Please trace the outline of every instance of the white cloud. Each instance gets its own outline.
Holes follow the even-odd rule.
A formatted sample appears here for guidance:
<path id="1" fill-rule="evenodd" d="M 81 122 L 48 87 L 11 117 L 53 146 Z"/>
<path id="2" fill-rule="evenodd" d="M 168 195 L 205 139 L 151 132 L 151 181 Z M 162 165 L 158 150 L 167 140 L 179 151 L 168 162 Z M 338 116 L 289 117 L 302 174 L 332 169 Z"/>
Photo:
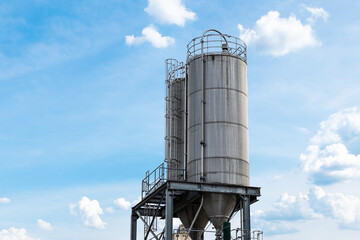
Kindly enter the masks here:
<path id="1" fill-rule="evenodd" d="M 296 196 L 294 196 L 284 193 L 278 201 L 273 205 L 273 209 L 268 211 L 258 210 L 252 213 L 252 217 L 256 226 L 267 231 L 270 235 L 274 235 L 295 232 L 298 231 L 294 228 L 287 226 L 288 222 L 301 220 L 304 221 L 323 218 L 328 218 L 337 220 L 340 227 L 350 229 L 360 229 L 360 198 L 350 195 L 345 195 L 341 193 L 328 193 L 318 186 L 312 186 L 307 194 L 300 193 Z M 286 228 L 280 228 L 283 224 Z"/>
<path id="2" fill-rule="evenodd" d="M 307 11 L 311 13 L 311 17 L 310 17 L 306 20 L 312 23 L 319 18 L 323 19 L 325 22 L 329 18 L 329 14 L 322 8 L 313 8 L 305 6 L 304 7 Z"/>
<path id="3" fill-rule="evenodd" d="M 127 210 L 131 207 L 131 203 L 123 198 L 119 198 L 115 200 L 114 199 L 114 203 L 116 206 L 125 210 Z"/>
<path id="4" fill-rule="evenodd" d="M 299 232 L 299 230 L 293 227 L 289 226 L 289 223 L 285 221 L 278 221 L 270 220 L 272 221 L 267 221 L 263 218 L 265 214 L 263 210 L 258 210 L 256 211 L 251 213 L 252 221 L 252 228 L 255 229 L 260 229 L 267 235 L 265 236 L 270 236 L 286 234 L 290 234 L 294 233 Z"/>
<path id="5" fill-rule="evenodd" d="M 322 188 L 315 186 L 310 189 L 309 197 L 310 201 L 310 205 L 316 212 L 328 217 L 335 219 L 339 221 L 340 227 L 344 228 L 355 229 L 360 229 L 360 198 L 350 195 L 345 195 L 341 193 L 326 193 Z"/>
<path id="6" fill-rule="evenodd" d="M 28 236 L 27 233 L 26 229 L 22 228 L 18 229 L 18 228 L 11 227 L 11 228 L 7 230 L 5 229 L 1 231 L 0 232 L 0 240 L 38 240 L 40 239 L 35 239 Z"/>
<path id="7" fill-rule="evenodd" d="M 80 215 L 85 226 L 92 227 L 99 229 L 104 229 L 106 224 L 100 217 L 103 213 L 103 211 L 98 201 L 96 200 L 91 200 L 85 196 L 80 199 L 80 201 L 76 204 L 69 204 L 70 212 L 73 215 Z"/>
<path id="8" fill-rule="evenodd" d="M 273 203 L 273 209 L 265 211 L 261 210 L 257 210 L 251 213 L 251 215 L 255 229 L 260 229 L 264 231 L 268 236 L 274 235 L 289 234 L 294 233 L 300 231 L 293 227 L 292 227 L 290 223 L 302 220 L 306 220 L 315 219 L 321 217 L 321 215 L 317 214 L 310 208 L 308 200 L 309 200 L 308 195 L 300 193 L 296 196 L 290 195 L 288 193 L 284 193 L 277 202 Z"/>
<path id="9" fill-rule="evenodd" d="M 133 35 L 129 35 L 125 36 L 125 40 L 126 44 L 130 46 L 133 45 L 137 45 L 141 44 L 145 42 L 150 42 L 153 47 L 160 48 L 165 48 L 175 43 L 175 39 L 172 38 L 167 36 L 163 36 L 156 30 L 154 26 L 150 25 L 149 26 L 144 28 L 142 31 L 142 36 L 136 37 Z"/>
<path id="10" fill-rule="evenodd" d="M 43 230 L 50 231 L 52 230 L 52 225 L 48 222 L 45 221 L 41 219 L 38 219 L 37 222 L 38 226 Z"/>
<path id="11" fill-rule="evenodd" d="M 295 15 L 292 15 L 287 18 L 280 18 L 279 12 L 275 11 L 269 11 L 268 13 L 257 20 L 254 29 L 246 29 L 239 23 L 238 28 L 240 31 L 240 38 L 249 45 L 252 45 L 263 53 L 275 56 L 282 56 L 306 47 L 317 46 L 321 44 L 320 42 L 316 40 L 312 27 L 308 24 L 302 24 L 300 20 L 297 19 Z"/>
<path id="12" fill-rule="evenodd" d="M 175 24 L 179 26 L 184 26 L 186 21 L 188 20 L 192 21 L 196 19 L 196 14 L 190 10 L 186 9 L 184 5 L 181 0 L 148 0 L 148 6 L 143 10 L 151 16 L 155 17 L 159 22 L 169 24 Z"/>
<path id="13" fill-rule="evenodd" d="M 310 144 L 307 148 L 305 153 L 301 154 L 300 158 L 303 170 L 308 173 L 310 178 L 314 183 L 322 185 L 356 178 L 360 178 L 360 154 L 356 154 L 350 153 L 347 146 L 356 143 L 358 146 L 360 133 L 360 112 L 358 112 L 356 108 L 348 108 L 332 115 L 325 121 L 321 122 L 320 127 L 315 136 L 310 139 Z"/>
<path id="14" fill-rule="evenodd" d="M 12 201 L 8 198 L 4 197 L 3 197 L 4 198 L 0 198 L 0 203 L 8 203 Z"/>
<path id="15" fill-rule="evenodd" d="M 300 159 L 302 162 L 304 171 L 310 174 L 311 179 L 317 184 L 327 184 L 339 181 L 360 177 L 360 155 L 351 154 L 345 145 L 340 143 L 329 145 L 322 149 L 316 145 L 312 145 L 308 146 L 306 154 L 301 154 Z"/>
<path id="16" fill-rule="evenodd" d="M 290 195 L 288 193 L 284 193 L 277 202 L 274 203 L 274 208 L 271 210 L 264 213 L 262 217 L 266 220 L 271 221 L 275 220 L 288 221 L 293 221 L 305 219 L 314 219 L 320 216 L 314 212 L 309 206 L 308 201 L 308 195 L 300 193 L 296 196 Z"/>
<path id="17" fill-rule="evenodd" d="M 320 123 L 320 128 L 317 132 L 315 136 L 310 140 L 311 143 L 316 145 L 323 146 L 330 144 L 342 142 L 351 140 L 360 135 L 360 113 L 355 106 L 352 108 L 348 108 L 331 115 L 328 119 Z"/>

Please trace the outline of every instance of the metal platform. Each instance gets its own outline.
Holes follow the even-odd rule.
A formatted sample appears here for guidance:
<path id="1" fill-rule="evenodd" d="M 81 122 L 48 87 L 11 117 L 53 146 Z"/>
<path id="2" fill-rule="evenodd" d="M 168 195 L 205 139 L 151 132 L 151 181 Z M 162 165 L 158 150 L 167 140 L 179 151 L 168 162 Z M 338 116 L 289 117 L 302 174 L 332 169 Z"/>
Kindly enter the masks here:
<path id="1" fill-rule="evenodd" d="M 201 201 L 202 193 L 212 193 L 233 194 L 237 195 L 237 204 L 229 218 L 231 220 L 232 215 L 238 211 L 242 205 L 243 213 L 242 221 L 243 227 L 243 240 L 251 240 L 250 215 L 250 204 L 257 202 L 257 199 L 260 195 L 260 188 L 258 187 L 241 186 L 222 184 L 192 182 L 168 180 L 150 192 L 136 205 L 132 208 L 131 223 L 131 240 L 137 240 L 137 220 L 140 218 L 143 222 L 147 230 L 144 234 L 144 239 L 147 240 L 151 234 L 153 238 L 158 240 L 162 239 L 169 240 L 173 240 L 173 218 L 177 218 L 177 216 L 173 214 L 189 204 L 199 202 Z M 165 229 L 160 234 L 156 234 L 152 229 L 152 226 L 157 218 L 165 219 Z M 145 221 L 145 219 L 150 217 L 152 221 Z"/>

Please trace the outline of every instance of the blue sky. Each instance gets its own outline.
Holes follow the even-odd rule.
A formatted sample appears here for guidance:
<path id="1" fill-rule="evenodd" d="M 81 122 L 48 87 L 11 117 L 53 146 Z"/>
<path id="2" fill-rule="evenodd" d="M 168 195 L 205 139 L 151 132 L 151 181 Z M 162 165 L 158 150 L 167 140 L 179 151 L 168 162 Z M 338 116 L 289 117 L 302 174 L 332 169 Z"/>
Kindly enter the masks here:
<path id="1" fill-rule="evenodd" d="M 185 62 L 187 43 L 211 27 L 240 38 L 248 44 L 248 93 L 251 185 L 262 187 L 262 198 L 252 207 L 253 228 L 263 229 L 266 239 L 306 239 L 353 238 L 360 237 L 360 123 L 360 44 L 360 3 L 353 1 L 287 1 L 231 0 L 227 1 L 149 0 L 138 1 L 116 0 L 30 1 L 2 0 L 0 7 L 0 239 L 52 240 L 65 239 L 129 239 L 130 207 L 140 194 L 140 182 L 146 171 L 159 165 L 164 160 L 165 59 L 172 57 Z"/>

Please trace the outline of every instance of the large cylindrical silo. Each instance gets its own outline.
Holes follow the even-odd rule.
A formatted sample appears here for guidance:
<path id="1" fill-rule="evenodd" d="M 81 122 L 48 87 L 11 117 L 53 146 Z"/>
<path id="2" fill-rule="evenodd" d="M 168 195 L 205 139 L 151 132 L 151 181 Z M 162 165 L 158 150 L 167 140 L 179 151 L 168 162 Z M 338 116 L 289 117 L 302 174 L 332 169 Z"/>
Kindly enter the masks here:
<path id="1" fill-rule="evenodd" d="M 188 90 L 187 94 L 188 108 L 187 149 L 187 180 L 193 182 L 201 182 L 240 185 L 249 186 L 248 125 L 247 112 L 246 45 L 239 39 L 222 34 L 215 30 L 209 30 L 217 32 L 214 34 L 204 33 L 204 35 L 191 41 L 188 46 Z M 236 204 L 236 196 L 231 195 L 210 193 L 204 195 L 204 209 L 209 219 L 219 232 L 223 221 L 227 221 Z"/>

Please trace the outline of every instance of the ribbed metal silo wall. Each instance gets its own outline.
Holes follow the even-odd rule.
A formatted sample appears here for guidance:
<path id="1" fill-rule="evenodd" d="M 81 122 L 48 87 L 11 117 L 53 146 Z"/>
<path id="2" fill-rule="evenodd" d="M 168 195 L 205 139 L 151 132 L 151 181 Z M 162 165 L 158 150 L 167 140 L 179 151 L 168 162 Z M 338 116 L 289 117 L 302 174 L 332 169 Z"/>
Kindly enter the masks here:
<path id="1" fill-rule="evenodd" d="M 246 63 L 240 58 L 226 54 L 208 54 L 204 56 L 203 68 L 200 54 L 188 62 L 188 130 L 188 165 L 187 167 L 188 181 L 200 182 L 201 170 L 202 113 L 201 109 L 202 101 L 202 77 L 204 77 L 204 94 L 205 98 L 204 111 L 204 141 L 205 145 L 204 149 L 203 164 L 204 181 L 212 183 L 220 183 L 242 185 L 249 185 L 249 164 L 248 139 L 247 97 Z"/>

